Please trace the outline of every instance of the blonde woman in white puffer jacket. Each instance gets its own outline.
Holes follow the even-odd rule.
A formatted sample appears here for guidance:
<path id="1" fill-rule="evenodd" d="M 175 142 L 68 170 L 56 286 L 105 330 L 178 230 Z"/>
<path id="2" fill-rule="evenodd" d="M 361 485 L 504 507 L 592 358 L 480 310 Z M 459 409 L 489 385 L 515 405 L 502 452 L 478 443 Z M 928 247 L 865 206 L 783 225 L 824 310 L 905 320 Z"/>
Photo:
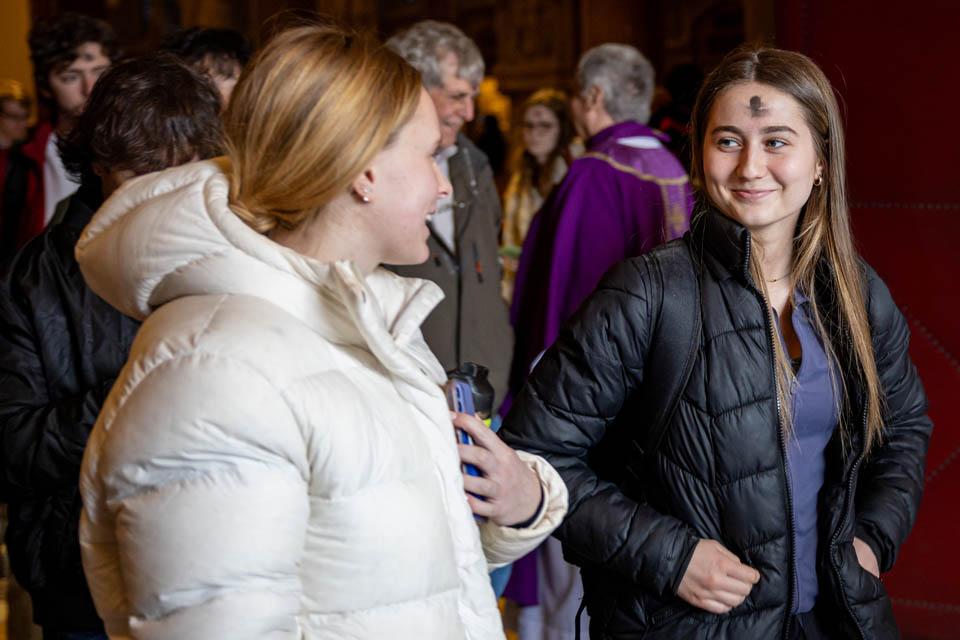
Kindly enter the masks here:
<path id="1" fill-rule="evenodd" d="M 260 53 L 235 90 L 226 122 L 228 156 L 132 180 L 111 197 L 85 230 L 76 251 L 89 287 L 118 309 L 145 322 L 90 438 L 83 465 L 81 542 L 84 566 L 98 611 L 111 638 L 302 638 L 483 639 L 504 637 L 487 571 L 530 551 L 558 525 L 566 511 L 566 489 L 556 472 L 540 458 L 511 450 L 473 417 L 449 414 L 441 387 L 446 375 L 422 338 L 419 326 L 443 295 L 433 283 L 399 278 L 378 265 L 409 264 L 427 259 L 427 216 L 450 187 L 432 160 L 440 136 L 436 113 L 414 70 L 375 42 L 331 28 L 311 26 L 282 33 Z M 472 434 L 478 446 L 457 446 L 452 424 Z M 462 461 L 480 466 L 485 478 L 463 478 Z"/>

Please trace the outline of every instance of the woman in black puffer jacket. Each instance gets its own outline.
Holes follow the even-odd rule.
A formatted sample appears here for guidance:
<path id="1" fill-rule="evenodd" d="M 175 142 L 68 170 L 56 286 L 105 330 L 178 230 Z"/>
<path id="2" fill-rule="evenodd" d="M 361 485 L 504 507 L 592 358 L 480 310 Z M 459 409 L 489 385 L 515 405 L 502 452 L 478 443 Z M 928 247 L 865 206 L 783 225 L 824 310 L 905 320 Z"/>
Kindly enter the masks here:
<path id="1" fill-rule="evenodd" d="M 855 253 L 849 228 L 841 119 L 831 86 L 813 62 L 800 54 L 772 49 L 741 49 L 729 55 L 704 83 L 692 121 L 692 178 L 698 192 L 698 214 L 688 237 L 614 268 L 538 364 L 500 432 L 510 445 L 545 456 L 562 475 L 570 492 L 569 515 L 557 533 L 570 560 L 582 567 L 592 638 L 894 638 L 899 636 L 880 573 L 889 570 L 917 515 L 931 428 L 923 388 L 908 354 L 908 328 L 883 282 Z"/>

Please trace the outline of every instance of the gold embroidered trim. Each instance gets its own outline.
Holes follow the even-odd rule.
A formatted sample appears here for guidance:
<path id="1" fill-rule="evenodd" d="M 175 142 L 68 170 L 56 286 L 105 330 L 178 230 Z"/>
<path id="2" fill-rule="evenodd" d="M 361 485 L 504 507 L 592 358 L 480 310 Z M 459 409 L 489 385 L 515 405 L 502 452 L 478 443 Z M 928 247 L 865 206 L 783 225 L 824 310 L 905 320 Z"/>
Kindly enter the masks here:
<path id="1" fill-rule="evenodd" d="M 686 203 L 686 193 L 682 189 L 677 192 L 671 193 L 670 187 L 679 185 L 670 185 L 660 184 L 662 202 L 665 208 L 664 215 L 664 240 L 668 241 L 681 236 L 689 228 Z"/>
<path id="2" fill-rule="evenodd" d="M 617 170 L 630 174 L 642 180 L 654 183 L 663 186 L 676 186 L 688 184 L 688 179 L 686 175 L 676 178 L 662 178 L 649 174 L 645 174 L 630 166 L 617 161 L 605 154 L 594 152 L 587 152 L 582 155 L 583 158 L 589 157 L 604 161 Z"/>

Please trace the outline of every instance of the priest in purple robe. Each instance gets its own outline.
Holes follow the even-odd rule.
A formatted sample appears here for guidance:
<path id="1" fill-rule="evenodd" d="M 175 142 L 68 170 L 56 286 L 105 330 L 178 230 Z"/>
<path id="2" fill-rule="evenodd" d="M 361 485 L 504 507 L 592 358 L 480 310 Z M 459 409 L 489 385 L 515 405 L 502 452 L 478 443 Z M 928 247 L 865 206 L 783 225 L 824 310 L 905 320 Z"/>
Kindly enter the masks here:
<path id="1" fill-rule="evenodd" d="M 505 413 L 539 355 L 554 342 L 562 326 L 595 288 L 604 274 L 615 264 L 682 235 L 689 227 L 693 193 L 683 166 L 666 147 L 667 137 L 643 124 L 649 119 L 654 82 L 653 67 L 636 48 L 619 44 L 605 44 L 587 51 L 580 60 L 577 72 L 577 89 L 570 105 L 578 132 L 586 141 L 586 153 L 573 162 L 563 181 L 554 189 L 532 221 L 522 249 L 511 312 L 516 339 L 508 396 L 501 412 Z M 578 570 L 562 562 L 558 542 L 552 538 L 539 551 L 539 563 L 527 558 L 516 564 L 506 595 L 522 606 L 540 603 L 521 627 L 520 640 L 557 640 L 574 637 L 574 620 L 582 593 Z M 538 563 L 538 578 L 531 568 Z"/>

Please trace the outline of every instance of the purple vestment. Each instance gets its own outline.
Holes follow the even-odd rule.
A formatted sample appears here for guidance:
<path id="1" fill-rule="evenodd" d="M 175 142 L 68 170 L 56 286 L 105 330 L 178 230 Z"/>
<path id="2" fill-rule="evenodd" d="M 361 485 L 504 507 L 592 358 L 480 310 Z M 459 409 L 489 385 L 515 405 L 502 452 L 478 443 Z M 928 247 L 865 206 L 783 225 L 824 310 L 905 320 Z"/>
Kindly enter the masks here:
<path id="1" fill-rule="evenodd" d="M 665 137 L 639 122 L 627 121 L 610 126 L 588 140 L 585 154 L 573 162 L 564 180 L 553 190 L 533 220 L 522 248 L 511 313 L 516 339 L 508 396 L 500 412 L 505 413 L 528 375 L 532 363 L 557 337 L 561 327 L 595 288 L 606 271 L 621 261 L 643 253 L 664 242 L 681 236 L 689 227 L 693 195 L 683 166 L 664 146 Z M 535 565 L 527 556 L 516 564 L 507 595 L 522 605 L 537 603 Z"/>

